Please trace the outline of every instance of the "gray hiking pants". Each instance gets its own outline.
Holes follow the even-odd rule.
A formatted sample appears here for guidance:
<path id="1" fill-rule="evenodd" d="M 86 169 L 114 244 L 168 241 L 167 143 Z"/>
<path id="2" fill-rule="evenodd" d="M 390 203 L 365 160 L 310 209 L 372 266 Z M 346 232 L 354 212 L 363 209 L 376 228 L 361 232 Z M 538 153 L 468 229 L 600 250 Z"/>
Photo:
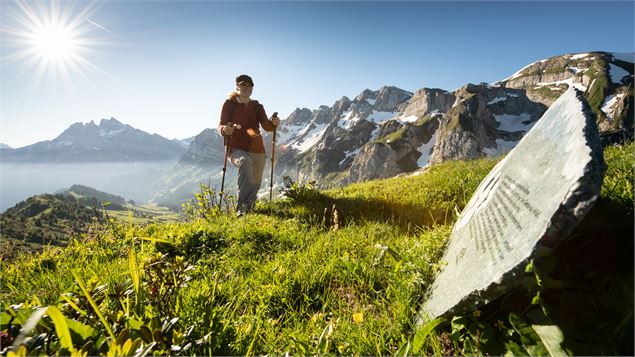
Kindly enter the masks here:
<path id="1" fill-rule="evenodd" d="M 266 157 L 266 153 L 252 153 L 239 149 L 233 148 L 230 153 L 229 158 L 231 163 L 238 168 L 238 187 L 239 191 L 237 203 L 237 210 L 244 212 L 251 211 L 254 207 L 261 184 Z"/>

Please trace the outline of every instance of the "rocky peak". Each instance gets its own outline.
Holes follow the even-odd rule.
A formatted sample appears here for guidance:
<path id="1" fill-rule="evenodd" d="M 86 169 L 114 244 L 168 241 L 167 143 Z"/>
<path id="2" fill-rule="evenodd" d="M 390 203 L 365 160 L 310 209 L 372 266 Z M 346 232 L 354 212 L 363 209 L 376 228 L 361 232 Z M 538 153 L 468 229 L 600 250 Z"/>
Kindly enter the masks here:
<path id="1" fill-rule="evenodd" d="M 85 126 L 84 124 L 80 122 L 75 122 L 77 123 L 74 123 L 62 133 L 68 133 L 72 132 L 77 133 L 81 132 L 84 128 Z"/>
<path id="2" fill-rule="evenodd" d="M 296 108 L 289 116 L 285 121 L 285 125 L 300 125 L 308 123 L 312 114 L 311 110 L 307 108 Z"/>
<path id="3" fill-rule="evenodd" d="M 377 99 L 378 92 L 377 91 L 373 91 L 369 89 L 365 89 L 362 93 L 358 95 L 355 99 L 358 102 L 362 102 L 368 100 L 369 100 L 373 101 Z"/>
<path id="4" fill-rule="evenodd" d="M 107 130 L 118 129 L 124 127 L 125 125 L 114 118 L 111 117 L 110 119 L 101 119 L 99 126 L 99 128 L 103 130 Z"/>
<path id="5" fill-rule="evenodd" d="M 317 110 L 313 112 L 313 121 L 311 121 L 315 124 L 324 124 L 328 123 L 330 118 L 331 108 L 325 105 L 321 105 Z"/>
<path id="6" fill-rule="evenodd" d="M 351 105 L 351 101 L 348 97 L 344 96 L 341 99 L 336 102 L 335 103 L 332 109 L 331 114 L 332 118 L 340 115 L 347 110 L 348 110 Z"/>
<path id="7" fill-rule="evenodd" d="M 92 121 L 84 125 L 83 123 L 79 122 L 74 123 L 57 137 L 52 141 L 62 141 L 71 142 L 80 141 L 85 138 L 97 132 L 97 126 Z"/>
<path id="8" fill-rule="evenodd" d="M 397 110 L 398 105 L 406 101 L 412 97 L 412 93 L 398 88 L 393 86 L 385 86 L 380 88 L 378 92 L 376 101 L 374 104 L 374 109 L 378 111 L 383 111 L 388 112 Z"/>
<path id="9" fill-rule="evenodd" d="M 431 113 L 446 113 L 451 107 L 455 100 L 455 94 L 444 90 L 435 88 L 423 88 L 416 91 L 409 101 L 404 111 L 403 117 L 414 116 L 422 117 Z"/>

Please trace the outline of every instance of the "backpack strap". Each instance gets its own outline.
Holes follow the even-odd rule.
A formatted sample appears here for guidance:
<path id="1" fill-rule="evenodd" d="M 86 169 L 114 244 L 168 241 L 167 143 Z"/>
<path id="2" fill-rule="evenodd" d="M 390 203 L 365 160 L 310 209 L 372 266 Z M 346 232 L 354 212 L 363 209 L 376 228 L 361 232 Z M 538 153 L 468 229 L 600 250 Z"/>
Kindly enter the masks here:
<path id="1" fill-rule="evenodd" d="M 259 122 L 259 121 L 260 103 L 256 100 L 254 100 L 255 103 L 254 110 L 256 117 L 256 121 Z"/>
<path id="2" fill-rule="evenodd" d="M 232 122 L 233 122 L 233 116 L 235 108 L 235 104 L 234 100 L 228 99 L 227 102 L 229 102 L 230 113 L 230 117 L 229 121 Z"/>

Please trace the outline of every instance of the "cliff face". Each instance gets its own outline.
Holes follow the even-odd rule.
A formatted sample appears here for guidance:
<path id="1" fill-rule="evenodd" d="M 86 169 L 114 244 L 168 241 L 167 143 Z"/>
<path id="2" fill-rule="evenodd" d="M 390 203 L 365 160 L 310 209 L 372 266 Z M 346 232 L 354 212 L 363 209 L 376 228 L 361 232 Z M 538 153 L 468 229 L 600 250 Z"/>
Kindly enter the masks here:
<path id="1" fill-rule="evenodd" d="M 471 159 L 487 155 L 494 156 L 502 154 L 510 150 L 545 112 L 548 106 L 537 102 L 531 101 L 522 90 L 486 85 L 473 85 L 469 84 L 456 91 L 456 101 L 452 107 L 443 117 L 431 158 L 429 163 L 436 163 L 451 159 Z"/>

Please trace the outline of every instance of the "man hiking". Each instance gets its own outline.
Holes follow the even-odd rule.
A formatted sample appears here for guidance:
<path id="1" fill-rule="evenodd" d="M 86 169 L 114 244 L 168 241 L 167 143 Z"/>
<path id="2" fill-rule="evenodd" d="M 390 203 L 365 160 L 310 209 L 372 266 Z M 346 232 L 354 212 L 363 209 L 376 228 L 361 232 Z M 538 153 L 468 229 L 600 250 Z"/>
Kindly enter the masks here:
<path id="1" fill-rule="evenodd" d="M 239 216 L 253 210 L 261 184 L 266 156 L 263 140 L 259 129 L 260 125 L 266 131 L 273 131 L 280 121 L 276 113 L 268 120 L 264 108 L 259 102 L 250 98 L 253 91 L 254 83 L 251 77 L 243 74 L 236 78 L 236 88 L 224 103 L 222 108 L 219 126 L 219 131 L 226 138 L 229 161 L 238 169 L 238 189 L 237 212 Z"/>

